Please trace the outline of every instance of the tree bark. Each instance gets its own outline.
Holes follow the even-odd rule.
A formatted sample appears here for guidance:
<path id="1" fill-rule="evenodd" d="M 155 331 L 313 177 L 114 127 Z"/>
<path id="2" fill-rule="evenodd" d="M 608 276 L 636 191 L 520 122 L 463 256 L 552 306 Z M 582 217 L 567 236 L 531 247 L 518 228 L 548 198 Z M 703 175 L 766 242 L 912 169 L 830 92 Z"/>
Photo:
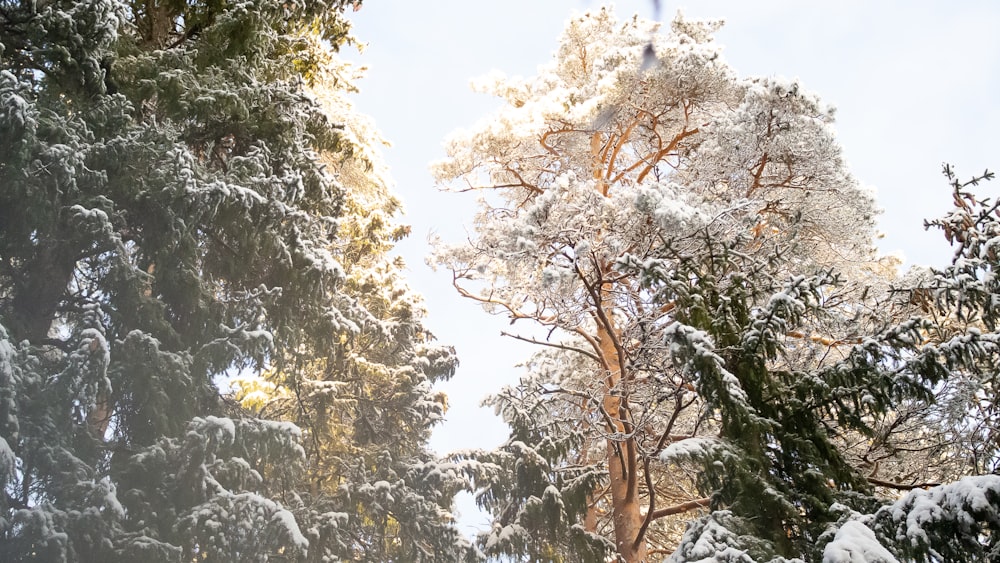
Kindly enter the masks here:
<path id="1" fill-rule="evenodd" d="M 647 561 L 647 550 L 645 541 L 635 543 L 644 521 L 639 501 L 638 459 L 635 438 L 631 431 L 627 401 L 623 396 L 622 379 L 618 350 L 615 344 L 616 335 L 612 317 L 606 314 L 604 323 L 598 322 L 597 335 L 608 372 L 605 381 L 603 407 L 614 425 L 609 431 L 615 435 L 607 440 L 607 457 L 612 505 L 612 515 L 616 548 L 624 563 L 643 563 Z M 608 287 L 602 287 L 602 306 L 610 301 Z"/>

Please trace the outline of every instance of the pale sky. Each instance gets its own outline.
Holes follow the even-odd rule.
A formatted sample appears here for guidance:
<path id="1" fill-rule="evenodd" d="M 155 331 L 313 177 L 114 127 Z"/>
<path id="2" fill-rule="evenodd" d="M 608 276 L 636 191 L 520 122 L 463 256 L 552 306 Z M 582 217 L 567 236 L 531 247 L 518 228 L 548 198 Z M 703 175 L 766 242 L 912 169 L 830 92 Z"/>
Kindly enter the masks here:
<path id="1" fill-rule="evenodd" d="M 880 224 L 884 252 L 902 252 L 910 264 L 942 265 L 950 255 L 941 235 L 923 230 L 923 220 L 945 212 L 951 193 L 940 172 L 942 161 L 954 164 L 963 178 L 1000 166 L 1000 3 L 994 0 L 911 1 L 873 0 L 810 1 L 806 0 L 710 0 L 675 2 L 661 0 L 661 19 L 669 21 L 680 8 L 688 18 L 725 19 L 726 25 L 715 35 L 727 60 L 740 75 L 799 77 L 803 86 L 837 108 L 836 130 L 851 170 L 862 184 L 875 187 L 884 212 Z M 432 446 L 441 453 L 468 448 L 492 448 L 506 439 L 506 428 L 490 411 L 478 406 L 483 397 L 518 379 L 516 363 L 526 358 L 533 347 L 500 336 L 500 330 L 512 330 L 506 319 L 491 317 L 453 292 L 449 272 L 432 272 L 425 264 L 430 233 L 454 242 L 463 238 L 474 211 L 474 195 L 437 192 L 427 164 L 443 157 L 442 141 L 451 130 L 472 125 L 495 109 L 500 101 L 470 91 L 469 80 L 495 69 L 510 75 L 530 76 L 550 58 L 564 23 L 573 13 L 600 6 L 599 2 L 580 0 L 370 0 L 352 17 L 355 35 L 367 45 L 363 54 L 345 53 L 347 57 L 370 68 L 355 99 L 359 110 L 371 116 L 393 146 L 384 152 L 414 234 L 398 248 L 408 263 L 410 284 L 427 299 L 428 325 L 442 343 L 456 346 L 462 366 L 453 380 L 443 388 L 449 395 L 448 421 L 433 434 Z M 654 16 L 652 0 L 616 2 L 619 19 Z M 472 509 L 466 498 L 459 506 L 467 526 Z M 985 187 L 1000 195 L 1000 180 Z"/>

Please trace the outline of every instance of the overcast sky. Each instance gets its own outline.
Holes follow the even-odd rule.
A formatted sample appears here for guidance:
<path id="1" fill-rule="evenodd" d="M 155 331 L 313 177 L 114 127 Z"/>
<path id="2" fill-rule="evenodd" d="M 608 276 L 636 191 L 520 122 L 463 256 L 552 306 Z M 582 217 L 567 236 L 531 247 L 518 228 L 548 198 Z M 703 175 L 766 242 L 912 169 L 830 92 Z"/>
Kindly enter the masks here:
<path id="1" fill-rule="evenodd" d="M 903 253 L 910 264 L 942 264 L 950 254 L 939 234 L 923 231 L 923 219 L 943 213 L 951 194 L 940 173 L 942 161 L 953 163 L 963 177 L 1000 166 L 1000 1 L 933 1 L 841 0 L 832 3 L 800 0 L 703 0 L 683 2 L 661 1 L 661 18 L 668 22 L 680 8 L 688 18 L 724 19 L 727 23 L 715 37 L 725 48 L 725 59 L 742 75 L 799 77 L 803 85 L 837 108 L 837 133 L 852 171 L 861 183 L 875 187 L 882 208 L 883 251 Z M 356 36 L 367 45 L 362 55 L 345 54 L 369 68 L 356 101 L 360 110 L 372 116 L 392 147 L 384 151 L 414 235 L 398 248 L 409 264 L 411 284 L 426 297 L 430 327 L 441 342 L 456 346 L 462 366 L 445 389 L 449 395 L 448 422 L 435 433 L 431 444 L 441 453 L 466 448 L 497 446 L 507 435 L 504 426 L 479 404 L 484 396 L 517 379 L 515 364 L 530 353 L 531 347 L 499 336 L 509 325 L 456 296 L 446 272 L 432 272 L 424 263 L 430 233 L 458 241 L 472 216 L 474 195 L 437 192 L 426 165 L 444 156 L 441 142 L 452 129 L 471 126 L 499 106 L 498 100 L 470 91 L 469 80 L 495 69 L 510 75 L 530 76 L 550 58 L 563 25 L 573 13 L 600 6 L 598 2 L 579 0 L 369 0 L 352 16 Z M 653 0 L 616 2 L 619 20 L 634 14 L 653 19 Z M 986 188 L 1000 194 L 1000 180 Z"/>

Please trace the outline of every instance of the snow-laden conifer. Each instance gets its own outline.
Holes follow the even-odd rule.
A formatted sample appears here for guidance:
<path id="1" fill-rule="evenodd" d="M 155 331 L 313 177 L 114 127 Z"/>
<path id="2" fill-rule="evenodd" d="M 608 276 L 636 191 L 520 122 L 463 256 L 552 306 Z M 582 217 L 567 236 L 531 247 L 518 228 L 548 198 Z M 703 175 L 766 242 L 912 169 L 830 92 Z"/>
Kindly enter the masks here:
<path id="1" fill-rule="evenodd" d="M 434 381 L 450 376 L 456 364 L 450 349 L 435 345 L 421 323 L 422 309 L 386 251 L 407 231 L 394 223 L 399 207 L 373 154 L 377 137 L 342 97 L 354 76 L 335 51 L 351 41 L 341 2 L 222 2 L 6 1 L 0 12 L 0 349 L 0 559 L 54 561 L 204 561 L 456 560 L 476 556 L 452 526 L 451 498 L 465 482 L 457 471 L 440 471 L 425 446 L 430 426 L 442 418 L 443 401 L 430 391 Z M 259 382 L 253 400 L 244 400 L 235 377 Z"/>

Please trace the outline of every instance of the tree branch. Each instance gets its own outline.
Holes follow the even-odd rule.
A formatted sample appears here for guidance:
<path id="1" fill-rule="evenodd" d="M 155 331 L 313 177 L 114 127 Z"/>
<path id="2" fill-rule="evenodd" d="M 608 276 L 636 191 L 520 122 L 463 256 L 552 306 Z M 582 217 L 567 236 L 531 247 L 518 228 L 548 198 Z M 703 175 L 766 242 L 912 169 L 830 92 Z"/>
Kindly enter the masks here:
<path id="1" fill-rule="evenodd" d="M 925 489 L 940 486 L 942 483 L 931 483 L 933 482 L 914 484 L 910 485 L 890 482 L 870 477 L 866 479 L 868 482 L 877 486 L 899 490 L 904 490 Z"/>
<path id="2" fill-rule="evenodd" d="M 699 508 L 707 508 L 710 503 L 710 497 L 704 497 L 702 498 L 666 507 L 663 508 L 651 513 L 653 520 L 668 516 L 682 513 Z"/>
<path id="3" fill-rule="evenodd" d="M 582 349 L 571 346 L 550 342 L 522 336 L 506 332 L 507 331 L 501 331 L 501 336 L 511 337 L 518 340 L 535 344 L 574 352 L 582 354 L 596 361 L 600 362 L 600 358 L 595 354 Z"/>
<path id="4" fill-rule="evenodd" d="M 646 167 L 638 176 L 636 180 L 636 184 L 641 184 L 648 174 L 662 158 L 674 150 L 681 140 L 700 132 L 699 127 L 691 130 L 681 132 L 664 148 L 651 157 L 648 162 L 644 159 L 639 161 L 615 177 L 615 182 L 627 173 L 636 168 L 641 164 L 645 163 Z"/>
<path id="5" fill-rule="evenodd" d="M 638 550 L 644 539 L 645 534 L 652 520 L 655 513 L 655 503 L 656 497 L 655 488 L 653 484 L 649 469 L 650 460 L 646 457 L 643 461 L 644 471 L 644 476 L 649 496 L 649 506 L 646 515 L 633 543 L 633 550 Z"/>
<path id="6" fill-rule="evenodd" d="M 835 339 L 814 335 L 809 335 L 799 331 L 787 331 L 786 336 L 794 338 L 803 339 L 828 346 L 834 347 L 846 345 L 857 345 L 862 343 L 861 338 Z"/>

